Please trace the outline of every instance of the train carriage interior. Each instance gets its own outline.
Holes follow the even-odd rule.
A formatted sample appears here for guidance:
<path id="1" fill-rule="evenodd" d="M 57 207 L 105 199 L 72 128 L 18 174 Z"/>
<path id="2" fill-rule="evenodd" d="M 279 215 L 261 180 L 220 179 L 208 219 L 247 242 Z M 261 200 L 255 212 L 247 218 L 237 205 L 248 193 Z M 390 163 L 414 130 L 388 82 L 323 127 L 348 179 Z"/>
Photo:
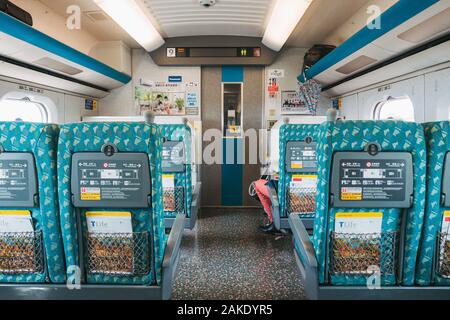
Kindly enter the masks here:
<path id="1" fill-rule="evenodd" d="M 450 0 L 0 0 L 0 300 L 9 300 L 361 300 L 450 300 Z"/>

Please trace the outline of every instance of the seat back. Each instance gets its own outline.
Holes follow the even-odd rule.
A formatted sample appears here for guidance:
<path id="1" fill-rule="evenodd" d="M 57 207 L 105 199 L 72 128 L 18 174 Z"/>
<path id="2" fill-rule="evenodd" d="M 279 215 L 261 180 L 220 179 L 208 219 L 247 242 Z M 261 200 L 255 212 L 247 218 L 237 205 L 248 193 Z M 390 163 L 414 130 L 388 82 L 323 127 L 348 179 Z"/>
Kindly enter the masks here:
<path id="1" fill-rule="evenodd" d="M 279 191 L 280 217 L 288 217 L 291 213 L 298 214 L 303 217 L 314 217 L 315 213 L 315 201 L 317 178 L 317 163 L 316 152 L 317 138 L 319 125 L 313 124 L 286 124 L 281 126 L 279 133 L 280 137 L 279 184 L 278 193 Z"/>
<path id="2" fill-rule="evenodd" d="M 18 122 L 0 122 L 0 218 L 1 222 L 0 231 L 0 282 L 23 283 L 41 283 L 45 282 L 64 283 L 65 279 L 64 254 L 60 229 L 57 190 L 56 167 L 56 157 L 57 143 L 59 128 L 54 125 L 37 124 Z"/>
<path id="3" fill-rule="evenodd" d="M 413 285 L 420 237 L 423 224 L 426 161 L 424 135 L 422 127 L 414 123 L 395 121 L 338 121 L 324 123 L 320 129 L 318 148 L 319 176 L 313 241 L 319 265 L 319 280 L 321 284 L 342 285 L 366 285 L 372 274 L 380 274 L 380 285 Z"/>
<path id="4" fill-rule="evenodd" d="M 77 272 L 81 272 L 81 282 L 91 284 L 109 284 L 146 285 L 159 284 L 161 277 L 161 266 L 166 243 L 163 212 L 161 155 L 162 151 L 162 138 L 159 126 L 142 123 L 117 123 L 94 123 L 70 124 L 61 126 L 58 154 L 58 168 L 59 196 L 63 237 L 66 256 L 67 271 L 70 281 L 76 281 Z"/>
<path id="5" fill-rule="evenodd" d="M 450 158 L 448 158 L 450 147 L 450 123 L 449 121 L 424 124 L 425 136 L 427 144 L 427 185 L 426 206 L 423 233 L 416 277 L 417 284 L 422 285 L 450 285 L 450 194 L 449 190 L 450 186 Z"/>
<path id="6" fill-rule="evenodd" d="M 165 139 L 163 146 L 163 178 L 164 209 L 166 217 L 174 218 L 178 214 L 186 214 L 186 217 L 191 217 L 192 191 L 192 172 L 191 149 L 191 128 L 187 125 L 161 125 L 162 134 Z"/>

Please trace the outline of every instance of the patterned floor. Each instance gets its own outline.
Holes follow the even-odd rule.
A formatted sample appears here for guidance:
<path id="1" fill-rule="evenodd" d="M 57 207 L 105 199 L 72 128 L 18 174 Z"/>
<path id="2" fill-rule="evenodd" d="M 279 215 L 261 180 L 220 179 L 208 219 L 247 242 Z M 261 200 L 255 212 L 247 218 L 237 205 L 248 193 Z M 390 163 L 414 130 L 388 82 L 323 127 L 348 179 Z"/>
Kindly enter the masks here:
<path id="1" fill-rule="evenodd" d="M 292 250 L 292 241 L 290 236 L 278 237 L 258 233 L 257 229 L 263 220 L 263 216 L 259 210 L 209 209 L 202 212 L 196 227 L 193 231 L 186 231 L 183 241 L 178 274 L 174 286 L 173 299 L 178 300 L 198 299 L 203 300 L 228 300 L 253 299 L 258 300 L 279 299 L 287 300 L 304 299 L 302 287 L 296 267 Z"/>

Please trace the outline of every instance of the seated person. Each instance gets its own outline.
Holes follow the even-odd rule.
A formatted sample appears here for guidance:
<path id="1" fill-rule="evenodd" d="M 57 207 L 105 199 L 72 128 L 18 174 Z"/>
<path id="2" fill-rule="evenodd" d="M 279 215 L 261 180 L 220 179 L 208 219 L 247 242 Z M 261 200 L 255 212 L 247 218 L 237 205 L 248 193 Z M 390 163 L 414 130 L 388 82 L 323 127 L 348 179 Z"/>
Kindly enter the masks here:
<path id="1" fill-rule="evenodd" d="M 252 183 L 252 188 L 251 195 L 255 197 L 263 206 L 266 215 L 267 215 L 269 222 L 268 224 L 260 227 L 258 231 L 271 234 L 279 232 L 275 228 L 273 221 L 272 206 L 272 202 L 270 198 L 268 186 L 271 182 L 266 179 L 265 175 L 258 180 Z"/>

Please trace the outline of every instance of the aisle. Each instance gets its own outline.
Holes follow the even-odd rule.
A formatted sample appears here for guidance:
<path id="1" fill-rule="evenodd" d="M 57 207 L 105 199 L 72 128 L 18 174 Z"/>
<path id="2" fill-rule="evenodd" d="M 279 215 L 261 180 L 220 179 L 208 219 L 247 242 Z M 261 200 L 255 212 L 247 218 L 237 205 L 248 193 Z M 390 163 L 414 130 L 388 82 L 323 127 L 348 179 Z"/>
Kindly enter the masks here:
<path id="1" fill-rule="evenodd" d="M 290 236 L 278 238 L 270 235 L 264 235 L 256 231 L 262 220 L 262 215 L 259 210 L 227 209 L 209 209 L 203 210 L 195 231 L 186 231 L 183 242 L 178 275 L 174 287 L 173 298 L 181 300 L 186 299 L 291 299 L 304 299 L 303 290 L 295 264 L 292 248 L 292 241 Z"/>

